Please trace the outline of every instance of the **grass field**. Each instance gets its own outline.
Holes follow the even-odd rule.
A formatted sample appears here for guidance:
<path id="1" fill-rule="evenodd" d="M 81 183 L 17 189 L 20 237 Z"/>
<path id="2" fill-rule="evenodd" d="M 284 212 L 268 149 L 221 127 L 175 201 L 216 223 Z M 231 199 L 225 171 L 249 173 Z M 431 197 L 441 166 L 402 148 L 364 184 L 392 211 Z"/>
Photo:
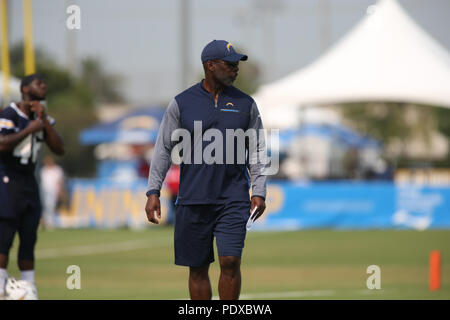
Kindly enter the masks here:
<path id="1" fill-rule="evenodd" d="M 450 231 L 349 231 L 310 230 L 283 232 L 248 232 L 242 263 L 242 288 L 241 299 L 450 299 Z M 36 254 L 36 281 L 41 299 L 188 299 L 187 280 L 188 268 L 173 265 L 173 229 L 169 227 L 156 227 L 142 231 L 120 230 L 68 230 L 40 231 Z M 428 290 L 428 261 L 430 251 L 438 249 L 442 251 L 442 289 L 434 293 Z M 78 265 L 81 269 L 81 290 L 70 290 L 66 288 L 66 270 L 69 265 Z M 367 290 L 366 285 L 367 275 L 366 270 L 369 265 L 378 265 L 381 269 L 381 290 Z M 217 261 L 211 265 L 210 273 L 214 296 L 217 297 L 217 286 L 219 267 Z M 10 258 L 9 272 L 14 276 L 20 276 L 16 264 L 16 253 L 18 242 L 17 237 Z"/>

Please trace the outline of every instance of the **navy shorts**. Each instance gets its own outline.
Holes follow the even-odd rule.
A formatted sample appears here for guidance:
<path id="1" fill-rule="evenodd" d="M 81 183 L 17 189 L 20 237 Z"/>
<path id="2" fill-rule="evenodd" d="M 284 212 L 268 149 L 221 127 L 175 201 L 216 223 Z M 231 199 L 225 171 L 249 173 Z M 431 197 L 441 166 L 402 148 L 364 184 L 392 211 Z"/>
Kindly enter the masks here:
<path id="1" fill-rule="evenodd" d="M 41 204 L 38 186 L 34 177 L 32 174 L 28 175 L 13 173 L 7 173 L 0 171 L 0 253 L 8 255 L 14 239 L 15 233 L 18 233 L 20 241 L 18 255 L 19 259 L 28 260 L 34 260 L 34 249 L 37 239 L 37 230 L 39 225 L 41 214 Z"/>
<path id="2" fill-rule="evenodd" d="M 177 205 L 175 212 L 175 229 L 174 234 L 175 264 L 184 266 L 197 267 L 208 265 L 214 261 L 214 251 L 213 247 L 214 237 L 216 238 L 216 243 L 219 256 L 232 256 L 241 257 L 246 234 L 246 224 L 250 214 L 250 201 L 248 202 L 231 202 L 226 204 L 216 205 Z"/>

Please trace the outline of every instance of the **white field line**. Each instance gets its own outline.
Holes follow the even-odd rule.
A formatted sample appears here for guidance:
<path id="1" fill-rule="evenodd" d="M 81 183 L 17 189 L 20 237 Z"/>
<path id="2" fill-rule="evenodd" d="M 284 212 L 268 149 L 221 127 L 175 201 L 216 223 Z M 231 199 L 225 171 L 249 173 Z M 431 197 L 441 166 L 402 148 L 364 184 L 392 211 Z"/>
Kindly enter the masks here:
<path id="1" fill-rule="evenodd" d="M 331 296 L 336 294 L 336 290 L 308 290 L 304 291 L 300 291 L 280 292 L 265 293 L 245 294 L 241 294 L 239 298 L 241 300 L 266 299 L 279 298 L 291 298 L 310 297 L 327 296 Z M 219 300 L 220 296 L 213 296 L 211 300 Z M 189 298 L 178 298 L 177 300 L 189 300 Z"/>
<path id="2" fill-rule="evenodd" d="M 146 240 L 136 240 L 103 244 L 90 245 L 67 247 L 55 249 L 44 249 L 36 251 L 36 259 L 49 259 L 67 256 L 79 256 L 100 254 L 117 252 L 135 250 L 139 249 L 163 246 L 169 245 L 173 242 L 173 238 L 165 238 L 153 239 L 150 237 Z"/>
<path id="3" fill-rule="evenodd" d="M 386 292 L 386 290 L 382 289 L 371 289 L 373 290 L 367 289 L 363 289 L 355 291 L 357 294 L 365 296 L 370 295 L 378 295 L 385 294 Z M 389 293 L 395 292 L 397 290 L 389 289 Z"/>
<path id="4" fill-rule="evenodd" d="M 139 249 L 163 246 L 173 244 L 173 237 L 158 238 L 154 239 L 149 236 L 149 238 L 144 240 L 135 240 L 120 242 L 79 246 L 50 249 L 42 249 L 36 251 L 36 259 L 49 259 L 67 256 L 78 256 L 99 254 L 135 250 Z"/>
<path id="5" fill-rule="evenodd" d="M 248 294 L 241 294 L 239 299 L 242 300 L 265 299 L 288 298 L 300 298 L 317 297 L 334 296 L 338 293 L 337 290 L 306 290 L 304 291 L 299 291 L 277 292 L 272 292 Z M 376 295 L 380 295 L 387 292 L 384 290 L 375 290 L 364 289 L 360 290 L 355 290 L 345 293 L 355 294 L 363 296 Z M 213 296 L 212 299 L 215 300 L 219 300 L 219 296 Z M 190 300 L 187 298 L 175 299 L 178 300 Z M 393 290 L 389 290 L 390 294 Z"/>
<path id="6" fill-rule="evenodd" d="M 244 294 L 240 296 L 241 301 L 242 300 L 259 299 L 282 298 L 307 297 L 330 296 L 337 294 L 334 290 L 308 290 L 306 291 L 300 291 L 282 292 L 262 293 L 248 294 Z"/>
<path id="7" fill-rule="evenodd" d="M 266 293 L 244 294 L 240 295 L 241 300 L 263 299 L 284 298 L 297 298 L 312 297 L 329 296 L 333 296 L 337 294 L 337 290 L 307 290 L 303 291 L 278 292 Z M 361 289 L 357 290 L 353 290 L 346 293 L 361 295 L 361 296 L 380 295 L 385 294 L 387 291 L 382 289 L 378 290 Z M 396 290 L 389 289 L 389 294 Z M 214 296 L 213 299 L 219 299 L 219 296 Z"/>
<path id="8" fill-rule="evenodd" d="M 241 294 L 239 299 L 242 300 L 265 299 L 284 298 L 299 298 L 316 297 L 333 296 L 339 293 L 335 290 L 307 290 L 303 291 L 298 291 L 278 292 L 246 294 Z M 364 289 L 360 290 L 354 290 L 351 292 L 346 292 L 348 293 L 355 294 L 363 296 L 376 295 L 380 295 L 387 292 L 384 290 L 375 290 Z M 220 296 L 213 296 L 212 300 L 218 300 Z M 389 290 L 390 294 L 393 290 Z"/>
<path id="9" fill-rule="evenodd" d="M 336 294 L 336 291 L 332 290 L 307 290 L 303 291 L 299 291 L 281 292 L 259 293 L 249 294 L 244 294 L 240 295 L 240 300 L 264 299 L 283 298 L 293 298 L 310 297 L 331 296 Z M 219 299 L 218 295 L 213 297 L 214 300 Z"/>
<path id="10" fill-rule="evenodd" d="M 308 291 L 300 291 L 282 292 L 266 293 L 244 294 L 240 295 L 241 300 L 261 299 L 284 298 L 293 298 L 312 297 L 329 296 L 333 296 L 339 293 L 335 290 L 310 290 Z M 387 291 L 382 289 L 378 290 L 361 289 L 359 290 L 352 290 L 351 292 L 347 292 L 343 291 L 342 293 L 355 294 L 363 296 L 380 295 L 385 294 Z M 396 290 L 389 289 L 389 294 Z M 213 299 L 217 299 L 220 297 L 213 297 Z"/>
<path id="11" fill-rule="evenodd" d="M 306 290 L 304 291 L 299 291 L 279 292 L 263 293 L 245 294 L 241 294 L 239 298 L 241 300 L 266 299 L 281 298 L 295 298 L 310 297 L 331 296 L 336 294 L 336 290 Z M 219 300 L 219 296 L 213 296 L 212 299 L 215 300 Z M 180 298 L 174 300 L 189 300 L 189 298 Z"/>

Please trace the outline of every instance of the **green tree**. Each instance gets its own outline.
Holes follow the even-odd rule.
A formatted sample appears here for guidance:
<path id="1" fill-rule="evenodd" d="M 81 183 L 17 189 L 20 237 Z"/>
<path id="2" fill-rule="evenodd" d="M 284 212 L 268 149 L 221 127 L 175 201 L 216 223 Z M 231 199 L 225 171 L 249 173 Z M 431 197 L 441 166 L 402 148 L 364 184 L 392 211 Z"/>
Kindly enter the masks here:
<path id="1" fill-rule="evenodd" d="M 260 77 L 261 75 L 260 70 L 257 64 L 253 62 L 249 61 L 244 61 L 239 63 L 239 74 L 234 84 L 238 88 L 244 92 L 250 95 L 254 93 L 260 84 Z"/>
<path id="2" fill-rule="evenodd" d="M 122 83 L 122 80 L 120 76 L 115 74 L 109 74 L 105 72 L 99 60 L 94 58 L 86 58 L 81 63 L 81 79 L 91 90 L 94 94 L 96 102 L 103 103 L 121 103 L 125 100 L 119 89 Z"/>
<path id="3" fill-rule="evenodd" d="M 432 111 L 433 112 L 433 116 L 437 124 L 437 129 L 438 127 L 439 132 L 446 136 L 449 147 L 450 149 L 450 109 L 446 108 L 434 107 Z M 446 158 L 441 161 L 435 163 L 436 166 L 443 167 L 450 167 L 450 152 L 448 152 Z"/>
<path id="4" fill-rule="evenodd" d="M 344 118 L 351 123 L 349 124 L 360 132 L 365 133 L 383 142 L 386 146 L 395 141 L 400 143 L 399 156 L 394 160 L 401 166 L 407 166 L 419 161 L 425 161 L 432 165 L 437 163 L 429 159 L 410 159 L 405 154 L 408 141 L 413 138 L 419 138 L 429 143 L 431 138 L 431 134 L 434 130 L 438 130 L 445 135 L 450 136 L 450 121 L 448 117 L 449 112 L 441 108 L 431 106 L 389 102 L 384 103 L 380 102 L 370 102 L 366 103 L 354 103 L 341 105 L 339 109 Z M 441 165 L 443 161 L 438 161 Z"/>

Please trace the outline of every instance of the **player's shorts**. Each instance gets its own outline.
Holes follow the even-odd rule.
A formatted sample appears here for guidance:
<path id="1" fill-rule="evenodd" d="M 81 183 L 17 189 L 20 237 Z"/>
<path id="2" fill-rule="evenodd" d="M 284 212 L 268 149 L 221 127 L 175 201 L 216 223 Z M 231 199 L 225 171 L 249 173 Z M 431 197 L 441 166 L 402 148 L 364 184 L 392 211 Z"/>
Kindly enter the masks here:
<path id="1" fill-rule="evenodd" d="M 241 257 L 246 235 L 246 224 L 250 214 L 250 201 L 248 202 L 232 202 L 220 205 L 177 205 L 175 211 L 175 229 L 174 236 L 175 258 L 175 264 L 185 266 L 198 267 L 208 265 L 214 261 L 214 251 L 213 247 L 214 237 L 216 238 L 216 243 L 219 256 L 230 256 Z"/>
<path id="2" fill-rule="evenodd" d="M 12 245 L 16 231 L 18 232 L 20 244 L 19 247 L 19 259 L 30 260 L 34 260 L 34 248 L 37 238 L 37 231 L 41 215 L 41 204 L 38 186 L 33 175 L 27 175 L 12 173 L 5 173 L 0 170 L 0 253 L 7 255 Z"/>

